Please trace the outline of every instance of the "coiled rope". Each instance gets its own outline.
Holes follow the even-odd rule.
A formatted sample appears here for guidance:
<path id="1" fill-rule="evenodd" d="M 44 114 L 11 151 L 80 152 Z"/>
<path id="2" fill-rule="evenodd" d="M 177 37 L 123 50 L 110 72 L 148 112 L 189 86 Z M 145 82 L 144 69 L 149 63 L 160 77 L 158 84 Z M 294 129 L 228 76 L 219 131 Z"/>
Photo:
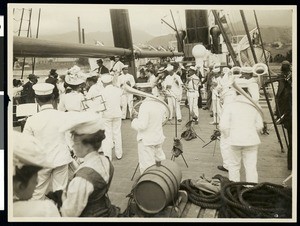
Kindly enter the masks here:
<path id="1" fill-rule="evenodd" d="M 185 190 L 188 194 L 188 199 L 190 202 L 203 208 L 215 209 L 219 209 L 221 206 L 221 197 L 220 192 L 213 194 L 203 191 L 202 191 L 196 187 L 191 183 L 191 179 L 188 179 L 181 182 L 180 187 L 181 190 Z"/>
<path id="2" fill-rule="evenodd" d="M 213 194 L 201 190 L 192 184 L 190 178 L 181 182 L 180 187 L 181 190 L 185 190 L 188 194 L 188 199 L 190 202 L 203 208 L 217 209 L 219 218 L 292 218 L 292 189 L 288 187 L 267 182 L 261 183 L 237 182 L 228 181 L 229 179 L 220 175 L 215 175 L 212 179 L 219 179 L 221 183 L 221 191 Z"/>
<path id="3" fill-rule="evenodd" d="M 280 185 L 275 184 L 266 182 L 262 183 L 234 182 L 230 182 L 225 184 L 221 189 L 222 206 L 219 212 L 219 217 L 224 218 L 291 218 L 292 214 L 292 192 L 291 188 L 284 187 Z"/>

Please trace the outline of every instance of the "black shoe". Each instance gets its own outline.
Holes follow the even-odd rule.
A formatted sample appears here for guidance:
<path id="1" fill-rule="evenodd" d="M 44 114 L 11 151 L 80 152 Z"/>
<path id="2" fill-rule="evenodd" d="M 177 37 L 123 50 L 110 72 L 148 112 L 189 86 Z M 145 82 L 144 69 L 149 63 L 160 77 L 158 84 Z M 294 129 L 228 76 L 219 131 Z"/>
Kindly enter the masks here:
<path id="1" fill-rule="evenodd" d="M 213 113 L 210 113 L 210 117 L 213 117 Z"/>
<path id="2" fill-rule="evenodd" d="M 206 107 L 201 108 L 204 110 L 208 110 L 208 108 Z"/>
<path id="3" fill-rule="evenodd" d="M 222 171 L 228 172 L 228 170 L 222 166 L 217 166 L 218 169 Z"/>
<path id="4" fill-rule="evenodd" d="M 182 122 L 182 119 L 178 119 L 178 122 Z"/>

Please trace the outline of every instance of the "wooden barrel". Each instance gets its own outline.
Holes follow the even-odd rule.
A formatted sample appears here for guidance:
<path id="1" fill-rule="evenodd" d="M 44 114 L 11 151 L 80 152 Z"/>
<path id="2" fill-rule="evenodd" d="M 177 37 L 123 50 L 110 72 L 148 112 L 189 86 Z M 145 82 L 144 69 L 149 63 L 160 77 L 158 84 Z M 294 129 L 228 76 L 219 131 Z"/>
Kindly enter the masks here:
<path id="1" fill-rule="evenodd" d="M 146 213 L 150 214 L 154 214 L 159 212 L 169 205 L 175 203 L 178 193 L 182 177 L 181 171 L 178 165 L 174 161 L 168 160 L 163 160 L 160 166 L 156 165 L 151 166 L 145 170 L 145 172 L 138 178 L 133 190 L 133 195 L 136 203 L 139 208 Z"/>

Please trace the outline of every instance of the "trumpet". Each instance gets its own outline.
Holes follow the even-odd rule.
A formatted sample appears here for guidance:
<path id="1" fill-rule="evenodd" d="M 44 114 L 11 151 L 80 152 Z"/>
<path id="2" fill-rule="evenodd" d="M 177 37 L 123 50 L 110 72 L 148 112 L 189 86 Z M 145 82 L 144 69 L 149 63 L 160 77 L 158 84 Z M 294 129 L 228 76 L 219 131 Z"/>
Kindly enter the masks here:
<path id="1" fill-rule="evenodd" d="M 268 75 L 268 68 L 266 64 L 262 63 L 258 63 L 253 66 L 253 73 L 254 77 L 257 77 L 257 81 L 260 87 L 263 85 L 262 82 L 262 76 L 264 75 Z"/>
<path id="2" fill-rule="evenodd" d="M 123 89 L 128 93 L 129 93 L 143 97 L 146 97 L 151 98 L 156 101 L 162 104 L 163 104 L 167 111 L 166 110 L 167 114 L 165 117 L 165 120 L 163 121 L 163 125 L 165 125 L 169 118 L 171 114 L 170 108 L 169 107 L 167 103 L 159 98 L 151 94 L 135 89 L 131 87 L 125 83 L 123 86 Z M 134 106 L 134 108 L 141 104 L 143 100 Z M 132 109 L 136 112 L 139 112 L 135 109 Z"/>

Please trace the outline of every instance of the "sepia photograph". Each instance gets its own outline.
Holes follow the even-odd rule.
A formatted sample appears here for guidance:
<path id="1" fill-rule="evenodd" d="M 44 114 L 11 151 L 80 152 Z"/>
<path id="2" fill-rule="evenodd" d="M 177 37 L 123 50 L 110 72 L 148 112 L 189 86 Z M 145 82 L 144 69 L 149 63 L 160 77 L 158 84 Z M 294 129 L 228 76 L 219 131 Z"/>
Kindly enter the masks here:
<path id="1" fill-rule="evenodd" d="M 293 5 L 175 5 L 117 4 L 34 4 L 9 3 L 7 7 L 7 54 L 8 60 L 7 89 L 10 100 L 7 115 L 8 152 L 7 210 L 9 222 L 221 222 L 297 222 L 297 7 Z"/>

